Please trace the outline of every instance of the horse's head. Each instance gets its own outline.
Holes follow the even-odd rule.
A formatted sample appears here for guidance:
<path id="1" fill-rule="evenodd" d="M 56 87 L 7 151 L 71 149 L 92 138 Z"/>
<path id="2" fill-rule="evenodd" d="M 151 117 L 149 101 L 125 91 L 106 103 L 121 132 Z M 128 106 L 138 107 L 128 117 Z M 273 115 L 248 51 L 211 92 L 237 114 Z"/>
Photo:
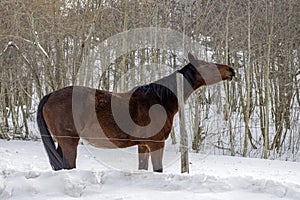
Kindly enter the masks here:
<path id="1" fill-rule="evenodd" d="M 193 55 L 189 53 L 188 58 L 190 62 L 195 68 L 199 73 L 195 76 L 197 80 L 202 82 L 202 84 L 206 85 L 210 85 L 216 83 L 217 83 L 223 80 L 232 80 L 235 75 L 235 69 L 231 67 L 223 64 L 219 64 L 209 63 L 205 61 L 196 59 Z"/>

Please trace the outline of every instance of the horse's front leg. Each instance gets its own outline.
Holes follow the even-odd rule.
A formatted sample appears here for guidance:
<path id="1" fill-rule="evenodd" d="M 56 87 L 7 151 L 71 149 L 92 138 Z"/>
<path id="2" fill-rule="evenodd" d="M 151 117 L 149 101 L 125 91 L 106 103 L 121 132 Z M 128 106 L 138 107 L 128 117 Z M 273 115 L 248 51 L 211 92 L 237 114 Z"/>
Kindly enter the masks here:
<path id="1" fill-rule="evenodd" d="M 158 142 L 160 143 L 153 143 L 150 147 L 151 155 L 151 159 L 153 167 L 153 171 L 156 172 L 163 172 L 163 166 L 162 161 L 163 159 L 164 145 L 166 143 L 162 142 Z"/>
<path id="2" fill-rule="evenodd" d="M 149 153 L 149 148 L 147 146 L 139 145 L 138 148 L 139 164 L 139 170 L 148 170 Z"/>

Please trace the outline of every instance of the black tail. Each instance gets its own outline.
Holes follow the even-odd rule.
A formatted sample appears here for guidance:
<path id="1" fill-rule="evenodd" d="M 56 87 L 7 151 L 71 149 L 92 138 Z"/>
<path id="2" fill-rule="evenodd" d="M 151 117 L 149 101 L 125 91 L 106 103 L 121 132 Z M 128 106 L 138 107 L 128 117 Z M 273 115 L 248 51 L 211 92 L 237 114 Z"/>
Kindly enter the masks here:
<path id="1" fill-rule="evenodd" d="M 41 136 L 43 143 L 49 158 L 50 163 L 54 171 L 55 170 L 59 170 L 63 169 L 63 161 L 62 154 L 57 151 L 55 146 L 54 141 L 49 131 L 46 123 L 43 116 L 43 107 L 50 95 L 50 93 L 42 98 L 39 104 L 37 114 L 37 121 Z"/>

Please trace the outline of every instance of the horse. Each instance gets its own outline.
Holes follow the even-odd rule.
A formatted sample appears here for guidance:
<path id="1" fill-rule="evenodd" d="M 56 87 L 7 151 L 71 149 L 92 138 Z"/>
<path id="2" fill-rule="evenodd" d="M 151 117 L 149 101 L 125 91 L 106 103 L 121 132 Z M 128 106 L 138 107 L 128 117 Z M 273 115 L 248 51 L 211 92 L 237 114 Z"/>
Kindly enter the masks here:
<path id="1" fill-rule="evenodd" d="M 173 118 L 178 111 L 177 86 L 176 75 L 179 74 L 183 76 L 184 80 L 182 93 L 185 101 L 194 91 L 201 87 L 214 84 L 224 80 L 232 80 L 235 75 L 235 71 L 233 67 L 226 65 L 209 63 L 198 59 L 189 53 L 188 56 L 189 63 L 182 68 L 163 78 L 154 82 L 144 85 L 138 86 L 127 92 L 123 93 L 110 92 L 81 86 L 71 86 L 60 89 L 46 95 L 40 101 L 37 112 L 37 122 L 41 136 L 41 138 L 53 170 L 70 169 L 76 168 L 77 147 L 79 143 L 80 138 L 86 141 L 95 147 L 112 149 L 117 148 L 124 148 L 136 145 L 138 146 L 138 170 L 148 170 L 148 164 L 150 156 L 154 172 L 163 172 L 163 166 L 162 162 L 165 143 L 171 131 L 173 123 Z"/>

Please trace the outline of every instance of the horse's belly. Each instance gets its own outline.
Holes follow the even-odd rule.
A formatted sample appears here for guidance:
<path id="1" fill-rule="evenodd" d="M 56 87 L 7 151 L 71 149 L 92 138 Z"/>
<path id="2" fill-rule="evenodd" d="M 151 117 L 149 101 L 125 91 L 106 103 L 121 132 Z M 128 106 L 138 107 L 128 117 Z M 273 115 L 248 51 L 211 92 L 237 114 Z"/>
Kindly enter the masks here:
<path id="1" fill-rule="evenodd" d="M 105 141 L 101 141 L 101 142 L 96 140 L 86 139 L 81 138 L 84 144 L 92 145 L 93 146 L 98 148 L 111 149 L 121 148 L 125 148 L 136 145 L 130 142 L 123 141 L 121 142 L 113 142 L 112 138 Z"/>
<path id="2" fill-rule="evenodd" d="M 92 131 L 84 131 L 80 133 L 80 138 L 86 143 L 99 148 L 110 148 L 108 149 L 118 148 L 111 140 L 111 139 L 106 136 L 103 132 L 103 131 L 100 130 L 96 132 Z"/>
<path id="3" fill-rule="evenodd" d="M 89 144 L 95 147 L 100 148 L 114 149 L 117 148 L 124 148 L 135 145 L 136 144 L 127 139 L 123 139 L 119 137 L 108 137 L 100 127 L 98 124 L 93 124 L 95 125 L 88 126 L 81 131 L 79 133 L 80 138 L 85 142 L 83 143 Z"/>
<path id="4" fill-rule="evenodd" d="M 84 144 L 88 144 L 98 148 L 112 149 L 119 148 L 119 147 L 114 144 L 110 141 L 108 140 L 104 140 L 104 139 L 100 141 L 100 139 L 92 139 L 80 138 L 82 139 Z"/>

